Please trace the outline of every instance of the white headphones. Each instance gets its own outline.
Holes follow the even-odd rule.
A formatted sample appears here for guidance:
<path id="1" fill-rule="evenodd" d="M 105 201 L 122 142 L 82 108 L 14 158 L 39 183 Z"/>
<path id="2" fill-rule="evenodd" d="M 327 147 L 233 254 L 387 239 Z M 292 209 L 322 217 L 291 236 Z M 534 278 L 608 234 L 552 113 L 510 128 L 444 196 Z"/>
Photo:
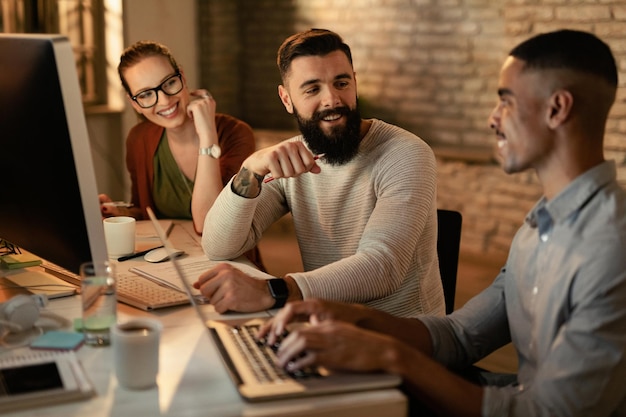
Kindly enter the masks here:
<path id="1" fill-rule="evenodd" d="M 40 316 L 40 308 L 45 307 L 48 303 L 48 297 L 44 294 L 35 294 L 31 296 L 20 294 L 11 298 L 10 300 L 0 304 L 0 324 L 6 327 L 10 333 L 17 333 L 31 329 Z"/>

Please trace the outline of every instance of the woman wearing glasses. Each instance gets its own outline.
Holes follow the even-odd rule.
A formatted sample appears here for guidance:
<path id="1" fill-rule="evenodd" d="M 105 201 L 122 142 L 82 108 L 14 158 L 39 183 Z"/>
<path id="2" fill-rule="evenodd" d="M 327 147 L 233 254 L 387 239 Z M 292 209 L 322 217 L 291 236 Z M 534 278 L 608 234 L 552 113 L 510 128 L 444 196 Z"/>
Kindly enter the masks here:
<path id="1" fill-rule="evenodd" d="M 133 107 L 138 113 L 142 121 L 132 128 L 126 142 L 126 161 L 132 182 L 131 199 L 132 207 L 120 207 L 112 203 L 107 195 L 100 195 L 101 208 L 103 216 L 130 215 L 139 219 L 147 218 L 146 207 L 151 206 L 159 217 L 192 219 L 196 233 L 202 233 L 205 217 L 217 196 L 229 179 L 237 173 L 244 159 L 255 151 L 255 142 L 252 130 L 249 125 L 233 117 L 215 112 L 216 102 L 206 90 L 189 90 L 183 72 L 166 46 L 153 41 L 139 41 L 126 49 L 122 55 L 118 67 L 120 79 Z M 260 259 L 256 250 L 248 256 L 261 267 Z"/>

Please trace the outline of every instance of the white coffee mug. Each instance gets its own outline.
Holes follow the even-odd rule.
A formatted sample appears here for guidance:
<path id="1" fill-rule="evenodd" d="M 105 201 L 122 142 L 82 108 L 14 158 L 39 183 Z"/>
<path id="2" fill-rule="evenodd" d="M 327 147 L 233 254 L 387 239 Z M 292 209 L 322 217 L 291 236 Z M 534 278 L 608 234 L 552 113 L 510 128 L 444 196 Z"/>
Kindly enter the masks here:
<path id="1" fill-rule="evenodd" d="M 157 319 L 149 318 L 135 318 L 123 323 L 118 324 L 111 329 L 111 342 L 113 350 L 114 367 L 118 383 L 128 389 L 147 389 L 155 386 L 159 367 L 159 348 L 162 325 Z"/>
<path id="2" fill-rule="evenodd" d="M 103 219 L 104 232 L 108 256 L 111 258 L 115 258 L 134 253 L 135 249 L 135 236 L 136 222 L 133 217 L 123 216 L 117 216 Z"/>

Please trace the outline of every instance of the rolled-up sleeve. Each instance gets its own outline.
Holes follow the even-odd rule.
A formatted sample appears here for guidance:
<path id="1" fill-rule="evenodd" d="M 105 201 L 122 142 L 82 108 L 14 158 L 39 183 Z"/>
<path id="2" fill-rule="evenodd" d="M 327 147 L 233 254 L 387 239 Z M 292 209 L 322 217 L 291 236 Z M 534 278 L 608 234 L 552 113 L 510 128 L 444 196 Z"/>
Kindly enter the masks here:
<path id="1" fill-rule="evenodd" d="M 462 308 L 443 318 L 427 316 L 423 316 L 419 318 L 426 326 L 430 332 L 433 343 L 434 358 L 441 363 L 452 369 L 460 369 L 470 366 L 495 350 L 511 341 L 505 303 L 504 292 L 505 270 L 504 268 L 499 275 L 489 287 L 473 298 Z"/>

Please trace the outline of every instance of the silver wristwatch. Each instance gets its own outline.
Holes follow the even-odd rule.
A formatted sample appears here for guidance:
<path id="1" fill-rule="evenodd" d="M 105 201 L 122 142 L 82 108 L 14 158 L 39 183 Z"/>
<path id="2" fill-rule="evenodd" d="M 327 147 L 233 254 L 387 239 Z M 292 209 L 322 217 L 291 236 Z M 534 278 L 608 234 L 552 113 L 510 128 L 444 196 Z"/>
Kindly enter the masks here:
<path id="1" fill-rule="evenodd" d="M 199 155 L 208 155 L 218 160 L 221 155 L 221 149 L 219 145 L 215 144 L 208 147 L 199 148 Z"/>

